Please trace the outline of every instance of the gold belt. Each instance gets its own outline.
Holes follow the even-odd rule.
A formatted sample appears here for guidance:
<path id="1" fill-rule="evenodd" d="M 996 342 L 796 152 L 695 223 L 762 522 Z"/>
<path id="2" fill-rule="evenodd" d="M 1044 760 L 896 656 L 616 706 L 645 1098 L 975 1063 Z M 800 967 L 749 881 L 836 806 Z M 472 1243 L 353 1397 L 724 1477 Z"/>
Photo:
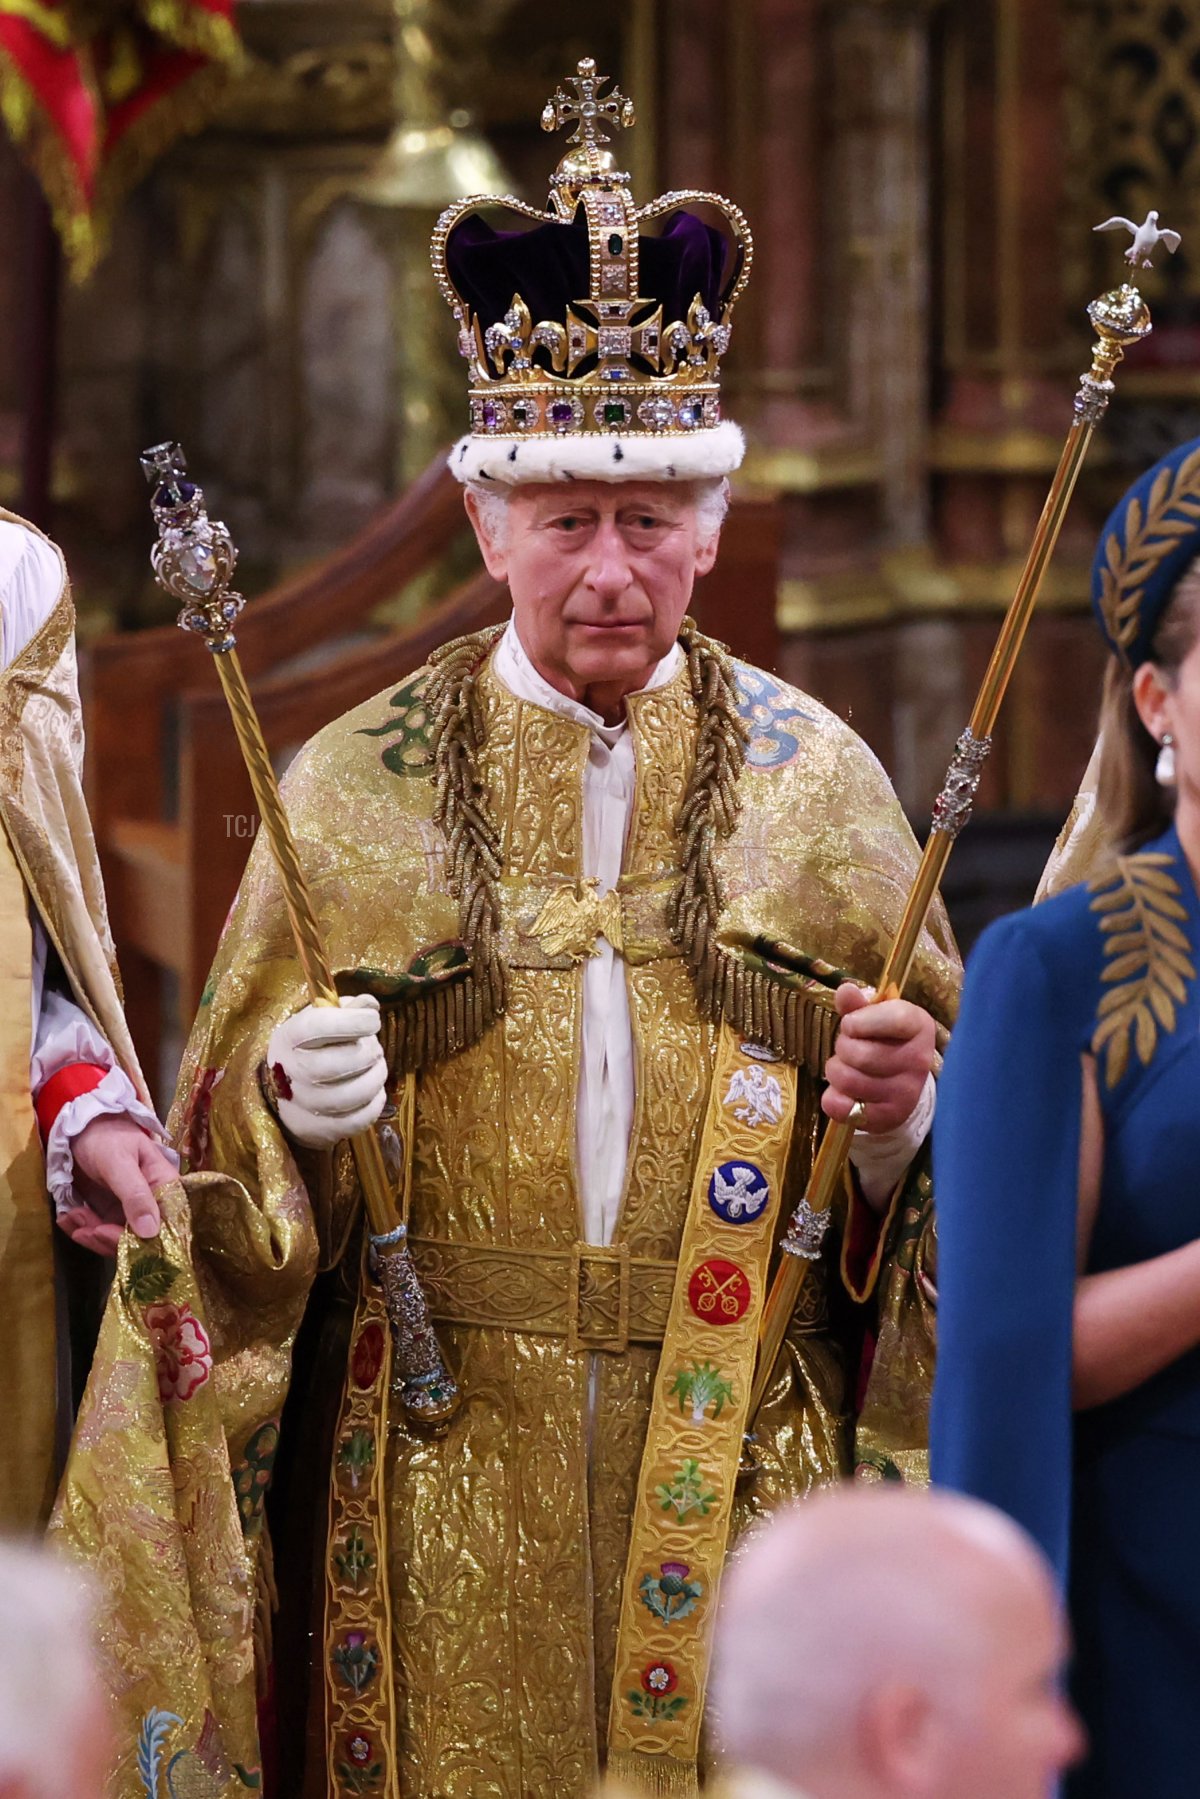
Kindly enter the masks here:
<path id="1" fill-rule="evenodd" d="M 566 1338 L 568 1349 L 622 1352 L 632 1343 L 661 1343 L 667 1323 L 676 1271 L 675 1261 L 631 1256 L 627 1246 L 602 1247 L 577 1242 L 570 1250 L 540 1251 L 465 1244 L 415 1236 L 409 1241 L 433 1319 L 441 1322 L 497 1328 Z"/>

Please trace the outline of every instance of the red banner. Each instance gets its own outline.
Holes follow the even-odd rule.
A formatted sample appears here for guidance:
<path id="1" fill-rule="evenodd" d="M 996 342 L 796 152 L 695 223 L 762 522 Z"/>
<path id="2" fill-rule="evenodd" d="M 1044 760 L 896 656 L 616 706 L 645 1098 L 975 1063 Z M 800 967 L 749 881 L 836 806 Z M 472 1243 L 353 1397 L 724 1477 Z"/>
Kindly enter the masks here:
<path id="1" fill-rule="evenodd" d="M 0 105 L 6 125 L 31 162 L 46 193 L 74 275 L 81 280 L 90 273 L 105 248 L 113 215 L 127 193 L 180 135 L 202 128 L 244 54 L 234 21 L 236 0 L 0 0 Z"/>

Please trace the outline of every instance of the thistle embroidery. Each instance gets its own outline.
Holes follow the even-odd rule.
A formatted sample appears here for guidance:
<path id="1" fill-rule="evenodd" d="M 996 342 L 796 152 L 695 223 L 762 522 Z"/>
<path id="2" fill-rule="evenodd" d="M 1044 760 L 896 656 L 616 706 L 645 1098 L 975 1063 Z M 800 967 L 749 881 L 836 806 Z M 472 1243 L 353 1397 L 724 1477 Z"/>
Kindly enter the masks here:
<path id="1" fill-rule="evenodd" d="M 687 1563 L 667 1562 L 660 1565 L 660 1574 L 646 1573 L 642 1578 L 639 1589 L 644 1605 L 665 1624 L 670 1624 L 689 1616 L 704 1592 L 703 1583 L 690 1577 L 690 1567 Z"/>
<path id="2" fill-rule="evenodd" d="M 717 1500 L 717 1494 L 706 1485 L 697 1460 L 685 1459 L 673 1480 L 658 1484 L 656 1492 L 662 1503 L 662 1511 L 674 1511 L 681 1522 L 693 1509 L 706 1516 Z"/>
<path id="3" fill-rule="evenodd" d="M 1101 979 L 1108 989 L 1100 1001 L 1091 1047 L 1097 1059 L 1103 1058 L 1106 1086 L 1114 1088 L 1127 1071 L 1132 1047 L 1141 1065 L 1148 1065 L 1158 1042 L 1159 1030 L 1175 1031 L 1177 1006 L 1187 1002 L 1187 982 L 1195 978 L 1190 941 L 1182 925 L 1187 918 L 1178 883 L 1168 871 L 1175 859 L 1164 853 L 1119 858 L 1117 873 L 1093 884 L 1091 910 L 1100 914 L 1100 929 L 1104 936 L 1105 964 Z"/>
<path id="4" fill-rule="evenodd" d="M 691 1408 L 691 1422 L 701 1426 L 710 1408 L 713 1419 L 718 1418 L 726 1403 L 733 1403 L 733 1384 L 722 1376 L 717 1366 L 710 1361 L 697 1364 L 693 1362 L 690 1369 L 678 1369 L 670 1390 L 671 1394 L 678 1397 L 681 1415 Z"/>
<path id="5" fill-rule="evenodd" d="M 362 1630 L 348 1631 L 332 1653 L 332 1661 L 341 1679 L 357 1696 L 361 1696 L 374 1680 L 379 1668 L 379 1651 Z"/>

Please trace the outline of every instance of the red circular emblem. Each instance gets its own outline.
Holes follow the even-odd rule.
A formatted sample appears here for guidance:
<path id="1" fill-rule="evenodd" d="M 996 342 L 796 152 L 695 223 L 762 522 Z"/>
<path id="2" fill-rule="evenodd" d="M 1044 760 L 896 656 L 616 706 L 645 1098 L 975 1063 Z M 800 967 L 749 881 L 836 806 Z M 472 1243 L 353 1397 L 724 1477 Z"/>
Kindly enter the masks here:
<path id="1" fill-rule="evenodd" d="M 382 1326 L 372 1320 L 364 1327 L 355 1344 L 351 1360 L 352 1377 L 356 1386 L 361 1389 L 369 1389 L 375 1384 L 383 1362 L 385 1342 Z"/>
<path id="2" fill-rule="evenodd" d="M 745 1313 L 752 1297 L 749 1278 L 739 1265 L 723 1258 L 713 1257 L 699 1264 L 693 1272 L 688 1282 L 688 1299 L 693 1312 L 703 1322 L 717 1327 L 735 1324 Z"/>

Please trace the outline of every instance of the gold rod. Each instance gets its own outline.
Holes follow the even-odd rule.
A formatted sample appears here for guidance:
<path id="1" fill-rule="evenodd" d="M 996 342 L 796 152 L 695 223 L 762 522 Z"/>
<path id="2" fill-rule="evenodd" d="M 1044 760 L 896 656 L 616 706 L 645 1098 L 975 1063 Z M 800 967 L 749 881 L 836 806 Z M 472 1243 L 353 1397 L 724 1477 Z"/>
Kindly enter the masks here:
<path id="1" fill-rule="evenodd" d="M 151 504 L 159 536 L 151 560 L 159 584 L 183 605 L 177 623 L 200 637 L 212 654 L 280 882 L 299 963 L 313 1004 L 337 1007 L 339 996 L 265 740 L 237 652 L 233 626 L 245 603 L 230 585 L 238 554 L 225 524 L 209 518 L 201 489 L 186 478 L 186 461 L 179 445 L 170 441 L 147 450 L 140 461 L 154 489 Z M 382 1288 L 394 1336 L 394 1362 L 401 1401 L 409 1428 L 426 1435 L 444 1435 L 460 1408 L 461 1395 L 444 1362 L 407 1239 L 407 1219 L 390 1176 L 379 1135 L 370 1127 L 349 1137 L 372 1239 L 372 1269 Z M 411 1156 L 412 1081 L 409 1077 L 400 1106 L 405 1151 Z"/>
<path id="2" fill-rule="evenodd" d="M 215 650 L 214 660 L 242 753 L 257 807 L 277 867 L 297 953 L 313 1003 L 337 1007 L 338 994 L 272 764 L 235 647 Z M 350 1138 L 371 1232 L 380 1237 L 393 1231 L 401 1222 L 379 1140 L 371 1127 Z"/>
<path id="3" fill-rule="evenodd" d="M 956 836 L 966 822 L 999 711 L 1030 623 L 1034 606 L 1088 447 L 1112 393 L 1112 374 L 1127 345 L 1145 336 L 1150 328 L 1149 313 L 1135 289 L 1124 287 L 1093 302 L 1088 311 L 1098 333 L 1091 367 L 1080 383 L 1073 418 L 1014 596 L 1009 606 L 965 732 L 952 760 L 908 899 L 878 983 L 877 1004 L 903 991 Z M 829 1124 L 813 1164 L 807 1189 L 783 1246 L 795 1231 L 801 1247 L 783 1254 L 760 1323 L 758 1356 L 746 1429 L 750 1434 L 792 1315 L 817 1252 L 834 1197 L 842 1183 L 855 1128 L 848 1122 Z"/>

